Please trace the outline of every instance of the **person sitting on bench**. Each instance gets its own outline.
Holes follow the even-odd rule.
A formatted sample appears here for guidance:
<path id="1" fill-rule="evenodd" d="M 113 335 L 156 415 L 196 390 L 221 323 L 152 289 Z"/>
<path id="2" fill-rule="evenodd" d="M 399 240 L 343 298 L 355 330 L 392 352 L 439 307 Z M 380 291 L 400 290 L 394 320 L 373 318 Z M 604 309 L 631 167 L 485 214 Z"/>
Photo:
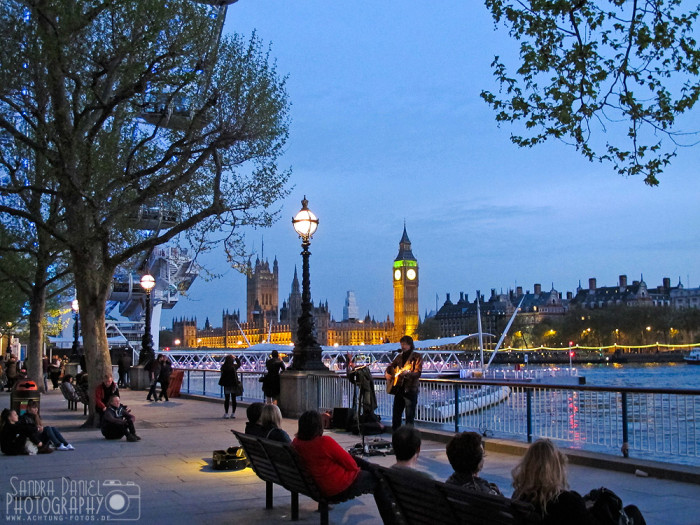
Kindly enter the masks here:
<path id="1" fill-rule="evenodd" d="M 373 493 L 377 483 L 377 479 L 371 471 L 371 464 L 363 459 L 352 456 L 345 450 L 331 437 L 323 435 L 322 418 L 319 412 L 311 410 L 303 413 L 300 417 L 298 423 L 298 432 L 292 444 L 306 465 L 312 477 L 325 497 L 338 501 L 343 501 L 367 493 Z"/>
<path id="2" fill-rule="evenodd" d="M 483 467 L 484 459 L 484 449 L 481 435 L 475 432 L 461 432 L 452 437 L 446 447 L 447 458 L 455 472 L 445 481 L 449 484 L 459 485 L 467 489 L 482 493 L 503 496 L 497 485 L 477 476 Z"/>
<path id="3" fill-rule="evenodd" d="M 412 426 L 404 425 L 395 430 L 392 436 L 392 445 L 397 462 L 390 468 L 408 471 L 430 479 L 435 479 L 428 473 L 417 468 L 417 461 L 420 453 L 421 441 L 420 431 Z"/>
<path id="4" fill-rule="evenodd" d="M 263 408 L 266 404 L 259 402 L 254 402 L 247 407 L 246 412 L 248 420 L 246 424 L 244 433 L 258 437 L 266 437 L 267 432 L 260 423 L 260 420 Z"/>

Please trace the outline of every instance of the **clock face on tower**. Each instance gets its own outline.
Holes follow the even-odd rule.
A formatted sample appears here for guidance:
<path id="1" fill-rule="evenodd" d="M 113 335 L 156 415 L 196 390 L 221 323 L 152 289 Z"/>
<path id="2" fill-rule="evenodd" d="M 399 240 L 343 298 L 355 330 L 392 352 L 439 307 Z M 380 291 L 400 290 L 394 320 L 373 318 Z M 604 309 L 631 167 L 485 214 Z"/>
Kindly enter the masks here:
<path id="1" fill-rule="evenodd" d="M 416 277 L 416 271 L 413 269 L 411 268 L 407 270 L 406 275 L 409 280 L 414 280 Z"/>
<path id="2" fill-rule="evenodd" d="M 394 279 L 398 281 L 399 280 L 401 279 L 401 270 L 397 269 L 396 269 L 394 273 Z"/>

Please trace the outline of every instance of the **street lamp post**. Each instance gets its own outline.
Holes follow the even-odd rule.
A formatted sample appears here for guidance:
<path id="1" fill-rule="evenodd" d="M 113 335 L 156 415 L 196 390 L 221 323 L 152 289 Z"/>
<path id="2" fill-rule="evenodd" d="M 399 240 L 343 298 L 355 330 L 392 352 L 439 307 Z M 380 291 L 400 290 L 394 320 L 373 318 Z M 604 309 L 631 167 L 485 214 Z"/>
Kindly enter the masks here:
<path id="1" fill-rule="evenodd" d="M 310 287 L 309 252 L 310 241 L 318 226 L 319 220 L 308 208 L 308 202 L 305 196 L 302 202 L 302 208 L 292 220 L 293 227 L 302 240 L 302 250 L 301 254 L 303 259 L 302 274 L 302 313 L 298 320 L 297 340 L 293 352 L 293 362 L 289 369 L 297 371 L 328 371 L 321 358 L 322 350 L 316 339 L 314 321 L 312 310 Z"/>
<path id="2" fill-rule="evenodd" d="M 79 335 L 80 331 L 79 324 L 79 303 L 77 299 L 73 299 L 71 306 L 74 314 L 74 323 L 73 332 L 74 338 L 72 348 L 71 357 L 71 361 L 74 361 L 78 359 L 79 341 Z"/>
<path id="3" fill-rule="evenodd" d="M 151 291 L 155 285 L 155 281 L 154 277 L 146 273 L 140 280 L 140 284 L 146 293 L 145 316 L 145 330 L 142 339 L 142 348 L 139 357 L 139 365 L 142 365 L 152 360 L 155 356 L 153 345 L 153 340 L 151 332 Z"/>

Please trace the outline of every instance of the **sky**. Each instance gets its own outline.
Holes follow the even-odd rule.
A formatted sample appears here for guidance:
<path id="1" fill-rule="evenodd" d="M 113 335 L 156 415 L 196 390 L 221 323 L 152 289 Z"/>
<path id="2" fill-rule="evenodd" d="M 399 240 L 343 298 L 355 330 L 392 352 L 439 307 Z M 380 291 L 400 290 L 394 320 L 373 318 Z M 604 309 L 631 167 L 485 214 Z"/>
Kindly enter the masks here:
<path id="1" fill-rule="evenodd" d="M 643 277 L 650 288 L 659 285 L 665 276 L 688 287 L 700 287 L 700 147 L 682 148 L 655 188 L 646 187 L 641 178 L 622 178 L 608 165 L 589 162 L 570 146 L 554 141 L 529 149 L 518 148 L 508 138 L 519 129 L 495 123 L 495 113 L 479 98 L 482 90 L 498 91 L 490 66 L 496 54 L 506 60 L 516 57 L 516 44 L 502 27 L 496 29 L 483 3 L 448 0 L 428 3 L 409 0 L 334 2 L 315 0 L 241 0 L 229 7 L 224 32 L 248 35 L 255 31 L 270 47 L 279 72 L 288 76 L 287 87 L 291 103 L 290 137 L 279 166 L 291 168 L 290 195 L 279 204 L 280 220 L 270 228 L 245 231 L 247 248 L 257 257 L 279 262 L 279 304 L 289 296 L 295 265 L 301 273 L 300 242 L 290 223 L 305 196 L 320 222 L 311 244 L 311 292 L 314 302 L 327 301 L 333 318 L 341 320 L 347 291 L 354 290 L 361 315 L 368 313 L 379 321 L 393 316 L 392 266 L 405 223 L 420 270 L 419 310 L 422 315 L 465 291 L 473 301 L 477 288 L 488 296 L 491 289 L 505 292 L 518 286 L 531 292 L 536 282 L 565 294 L 594 276 L 599 286 L 615 286 L 621 273 L 631 281 Z M 222 310 L 246 312 L 245 277 L 228 266 L 223 251 L 213 251 L 199 261 L 220 278 L 198 278 L 174 309 L 162 312 L 161 326 L 170 327 L 173 318 L 196 317 L 200 328 L 208 317 L 213 327 L 221 326 Z M 700 129 L 697 110 L 683 121 L 686 130 Z"/>

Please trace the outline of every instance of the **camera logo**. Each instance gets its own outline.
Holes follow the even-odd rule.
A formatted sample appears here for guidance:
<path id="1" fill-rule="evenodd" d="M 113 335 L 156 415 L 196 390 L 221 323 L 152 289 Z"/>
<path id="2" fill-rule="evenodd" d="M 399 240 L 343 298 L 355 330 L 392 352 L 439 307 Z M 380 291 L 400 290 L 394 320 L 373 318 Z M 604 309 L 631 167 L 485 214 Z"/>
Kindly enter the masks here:
<path id="1" fill-rule="evenodd" d="M 104 496 L 104 506 L 108 513 L 107 520 L 113 520 L 134 521 L 139 520 L 141 508 L 141 493 L 140 486 L 132 482 L 123 483 L 116 480 L 107 480 L 103 482 Z"/>

